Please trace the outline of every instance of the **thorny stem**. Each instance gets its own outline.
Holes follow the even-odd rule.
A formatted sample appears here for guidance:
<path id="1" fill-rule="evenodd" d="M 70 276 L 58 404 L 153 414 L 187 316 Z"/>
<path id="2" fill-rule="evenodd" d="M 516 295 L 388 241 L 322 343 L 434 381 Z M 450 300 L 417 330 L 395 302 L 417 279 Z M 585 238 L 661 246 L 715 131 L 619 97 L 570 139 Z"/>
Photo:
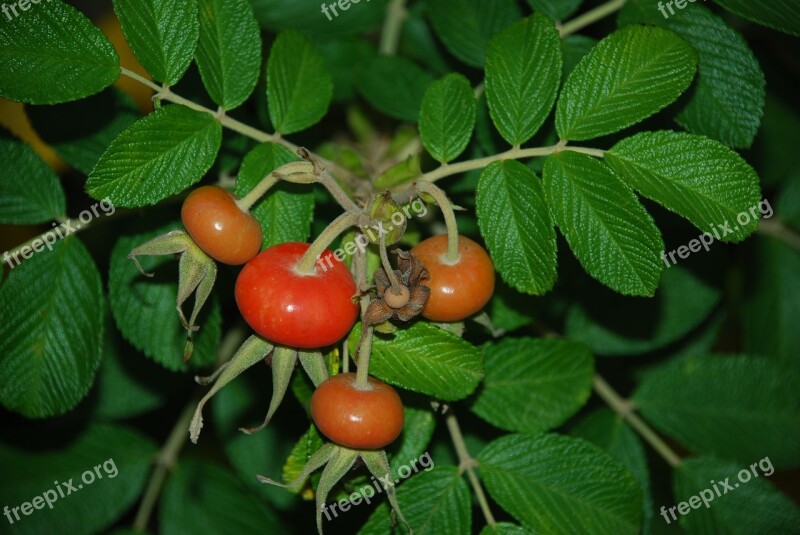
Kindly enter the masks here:
<path id="1" fill-rule="evenodd" d="M 438 205 L 444 217 L 448 235 L 448 248 L 443 260 L 450 265 L 454 265 L 458 263 L 460 259 L 459 250 L 459 233 L 454 211 L 452 204 L 443 190 L 432 183 L 428 182 L 416 182 L 413 187 L 419 192 L 426 193 L 432 196 Z"/>
<path id="2" fill-rule="evenodd" d="M 316 274 L 316 270 L 315 266 L 323 252 L 327 249 L 334 240 L 348 228 L 352 226 L 357 226 L 363 216 L 360 212 L 348 211 L 343 213 L 330 223 L 314 241 L 299 261 L 295 269 L 298 274 L 306 276 L 311 276 Z"/>
<path id="3" fill-rule="evenodd" d="M 399 43 L 403 23 L 407 15 L 405 0 L 392 0 L 387 7 L 387 13 L 382 30 L 379 50 L 381 54 L 392 56 L 396 54 Z"/>
<path id="4" fill-rule="evenodd" d="M 278 143 L 296 152 L 300 147 L 276 134 L 270 134 L 241 122 L 225 114 L 223 110 L 213 110 L 189 100 L 172 92 L 169 88 L 165 88 L 132 71 L 121 66 L 121 74 L 133 79 L 155 91 L 155 99 L 182 105 L 194 110 L 212 115 L 225 127 L 257 141 Z M 321 159 L 327 167 L 343 178 L 351 182 L 357 179 L 351 172 L 335 163 L 327 160 Z"/>
<path id="5" fill-rule="evenodd" d="M 133 524 L 133 530 L 141 532 L 146 532 L 149 521 L 160 494 L 168 473 L 174 466 L 189 435 L 185 431 L 189 426 L 199 398 L 193 398 L 185 407 L 173 426 L 163 446 L 159 451 L 155 460 L 155 466 L 149 480 Z M 234 328 L 228 332 L 220 345 L 219 354 L 216 365 L 221 365 L 231 357 L 244 336 L 244 330 L 240 328 Z"/>
<path id="6" fill-rule="evenodd" d="M 388 258 L 385 242 L 385 235 L 380 235 L 380 243 L 379 248 L 380 256 L 383 268 L 391 285 L 390 291 L 395 295 L 400 295 L 401 291 L 400 284 Z"/>
<path id="7" fill-rule="evenodd" d="M 627 0 L 611 0 L 563 24 L 559 28 L 559 33 L 562 38 L 572 34 L 620 10 L 625 4 Z"/>
<path id="8" fill-rule="evenodd" d="M 496 523 L 480 481 L 474 469 L 477 465 L 477 461 L 471 457 L 467 449 L 465 441 L 455 414 L 449 407 L 444 406 L 442 410 L 446 412 L 446 424 L 453 444 L 458 456 L 460 464 L 459 468 L 461 472 L 466 471 L 469 480 L 484 516 L 488 525 L 494 526 Z"/>
<path id="9" fill-rule="evenodd" d="M 593 385 L 594 391 L 642 437 L 672 468 L 677 467 L 681 465 L 682 461 L 681 457 L 676 453 L 656 434 L 654 430 L 635 413 L 632 403 L 623 398 L 599 375 L 595 375 Z"/>

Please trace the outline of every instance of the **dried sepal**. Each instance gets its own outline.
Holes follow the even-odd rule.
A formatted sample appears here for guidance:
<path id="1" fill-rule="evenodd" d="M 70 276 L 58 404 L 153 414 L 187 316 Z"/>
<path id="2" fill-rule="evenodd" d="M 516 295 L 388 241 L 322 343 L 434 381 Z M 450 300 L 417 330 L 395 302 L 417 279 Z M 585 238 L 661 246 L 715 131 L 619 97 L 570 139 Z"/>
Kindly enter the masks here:
<path id="1" fill-rule="evenodd" d="M 216 372 L 211 377 L 217 376 L 211 389 L 199 402 L 189 428 L 191 442 L 196 443 L 203 425 L 202 410 L 205 404 L 222 388 L 248 368 L 265 358 L 273 349 L 273 345 L 257 335 L 252 335 L 244 342 L 233 356 L 228 363 L 224 364 L 221 372 Z M 203 379 L 196 378 L 199 383 Z"/>
<path id="2" fill-rule="evenodd" d="M 426 303 L 431 289 L 422 283 L 430 279 L 429 273 L 425 267 L 412 253 L 397 250 L 398 260 L 398 269 L 394 271 L 395 275 L 409 290 L 409 299 L 406 304 L 398 308 L 393 308 L 385 301 L 385 293 L 392 287 L 389 278 L 383 269 L 378 269 L 374 275 L 374 281 L 376 293 L 376 298 L 370 302 L 365 314 L 364 321 L 366 325 L 377 325 L 393 319 L 406 322 L 420 314 Z"/>

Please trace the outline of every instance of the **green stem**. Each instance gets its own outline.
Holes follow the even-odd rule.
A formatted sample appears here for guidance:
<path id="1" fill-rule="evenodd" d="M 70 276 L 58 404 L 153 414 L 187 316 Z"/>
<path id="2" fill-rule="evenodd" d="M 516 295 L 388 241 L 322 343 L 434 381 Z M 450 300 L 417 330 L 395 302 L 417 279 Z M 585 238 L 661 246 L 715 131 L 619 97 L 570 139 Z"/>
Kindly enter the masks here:
<path id="1" fill-rule="evenodd" d="M 642 437 L 672 468 L 680 466 L 682 462 L 681 457 L 676 453 L 656 434 L 654 430 L 635 413 L 631 402 L 624 399 L 599 375 L 595 375 L 593 385 L 594 391 Z"/>
<path id="2" fill-rule="evenodd" d="M 277 178 L 271 173 L 263 179 L 251 190 L 243 197 L 236 201 L 237 206 L 244 212 L 249 212 L 252 206 L 273 186 L 278 182 Z"/>
<path id="3" fill-rule="evenodd" d="M 168 88 L 164 88 L 142 76 L 123 67 L 120 73 L 152 89 L 156 92 L 155 98 L 184 106 L 194 110 L 212 115 L 225 127 L 257 141 L 278 143 L 295 152 L 301 147 L 284 139 L 279 134 L 270 134 L 241 122 L 224 114 L 224 110 L 213 110 L 196 103 L 174 93 Z M 346 169 L 333 162 L 320 158 L 324 165 L 351 182 L 358 178 Z"/>
<path id="4" fill-rule="evenodd" d="M 407 14 L 406 9 L 406 0 L 392 0 L 387 7 L 387 13 L 382 30 L 379 50 L 381 54 L 391 56 L 396 54 L 402 30 L 402 26 Z"/>
<path id="5" fill-rule="evenodd" d="M 496 523 L 480 481 L 474 469 L 478 462 L 470 456 L 459 424 L 454 413 L 446 405 L 442 410 L 447 411 L 446 422 L 451 439 L 458 456 L 460 464 L 460 469 L 467 472 L 468 478 L 472 487 L 486 521 L 488 525 L 494 526 Z"/>
<path id="6" fill-rule="evenodd" d="M 366 389 L 368 385 L 369 371 L 369 366 L 374 335 L 372 326 L 362 327 L 362 335 L 358 351 L 357 370 L 355 385 L 356 389 Z"/>
<path id="7" fill-rule="evenodd" d="M 358 225 L 363 216 L 360 212 L 349 211 L 342 214 L 329 224 L 310 246 L 298 263 L 295 269 L 297 273 L 303 276 L 312 276 L 316 274 L 316 264 L 319 258 L 332 242 L 349 227 Z"/>
<path id="8" fill-rule="evenodd" d="M 574 33 L 620 10 L 625 4 L 627 0 L 611 0 L 563 24 L 559 28 L 559 33 L 562 38 L 566 36 Z"/>
<path id="9" fill-rule="evenodd" d="M 391 292 L 396 295 L 401 295 L 400 281 L 398 281 L 397 277 L 388 258 L 385 242 L 385 235 L 381 234 L 380 239 L 379 250 L 382 266 L 391 284 Z"/>
<path id="10" fill-rule="evenodd" d="M 761 219 L 759 226 L 759 233 L 773 237 L 781 241 L 796 251 L 800 251 L 800 236 L 792 229 L 779 220 L 775 219 Z"/>
<path id="11" fill-rule="evenodd" d="M 188 437 L 186 430 L 190 425 L 199 396 L 188 403 L 173 426 L 164 444 L 156 457 L 154 470 L 151 475 L 136 514 L 133 526 L 134 531 L 146 532 L 149 521 L 161 491 L 168 472 L 173 468 Z M 227 333 L 220 344 L 215 368 L 220 366 L 229 360 L 244 337 L 246 332 L 242 327 L 236 326 Z"/>
<path id="12" fill-rule="evenodd" d="M 452 204 L 443 190 L 439 188 L 431 182 L 416 182 L 413 187 L 419 192 L 426 193 L 432 196 L 440 208 L 444 217 L 448 235 L 448 248 L 446 253 L 443 258 L 444 262 L 450 265 L 454 265 L 458 263 L 460 259 L 459 248 L 459 231 Z"/>
<path id="13" fill-rule="evenodd" d="M 459 162 L 452 164 L 444 164 L 433 170 L 418 176 L 417 181 L 435 182 L 444 178 L 478 169 L 482 169 L 497 161 L 510 160 L 517 160 L 548 156 L 559 152 L 566 151 L 578 152 L 599 158 L 603 158 L 605 154 L 604 150 L 575 146 L 567 146 L 563 141 L 555 145 L 524 149 L 516 147 L 502 153 L 481 158 Z M 397 199 L 405 200 L 402 195 Z"/>
<path id="14" fill-rule="evenodd" d="M 135 531 L 145 532 L 156 503 L 168 473 L 177 462 L 178 456 L 188 437 L 186 431 L 191 421 L 195 408 L 196 400 L 192 400 L 183 410 L 173 426 L 167 439 L 157 456 L 155 465 L 134 520 L 133 527 Z"/>

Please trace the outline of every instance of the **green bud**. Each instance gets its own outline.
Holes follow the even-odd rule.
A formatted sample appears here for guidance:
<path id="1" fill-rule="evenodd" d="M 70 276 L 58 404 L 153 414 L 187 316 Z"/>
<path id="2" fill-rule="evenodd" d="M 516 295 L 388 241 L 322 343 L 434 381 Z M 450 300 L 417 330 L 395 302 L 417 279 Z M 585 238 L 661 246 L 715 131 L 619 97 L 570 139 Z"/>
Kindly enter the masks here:
<path id="1" fill-rule="evenodd" d="M 400 207 L 393 199 L 390 192 L 386 191 L 381 193 L 376 194 L 369 208 L 370 226 L 363 229 L 365 234 L 372 243 L 379 243 L 383 234 L 385 241 L 385 245 L 388 246 L 395 244 L 402 238 L 405 232 L 407 224 L 407 217 Z"/>

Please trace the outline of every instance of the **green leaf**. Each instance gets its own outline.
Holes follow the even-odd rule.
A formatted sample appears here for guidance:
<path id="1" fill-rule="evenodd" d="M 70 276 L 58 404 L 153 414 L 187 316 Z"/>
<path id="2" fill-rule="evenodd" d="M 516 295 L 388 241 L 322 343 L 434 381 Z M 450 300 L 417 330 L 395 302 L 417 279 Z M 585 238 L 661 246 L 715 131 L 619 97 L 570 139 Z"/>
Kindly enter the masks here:
<path id="1" fill-rule="evenodd" d="M 185 189 L 200 180 L 214 162 L 221 143 L 221 125 L 213 116 L 176 105 L 170 105 L 156 111 L 133 124 L 117 137 L 103 154 L 89 177 L 86 186 L 88 192 L 97 199 L 109 198 L 116 207 L 140 207 L 154 204 Z"/>
<path id="2" fill-rule="evenodd" d="M 535 532 L 603 534 L 635 534 L 639 532 L 642 506 L 642 493 L 630 472 L 606 453 L 582 440 L 554 434 L 535 435 L 527 434 L 516 434 L 502 437 L 490 443 L 478 456 L 481 476 L 491 497 L 525 527 Z"/>
<path id="3" fill-rule="evenodd" d="M 635 392 L 633 397 L 643 416 L 658 429 L 680 441 L 695 452 L 716 454 L 722 457 L 747 463 L 768 455 L 777 468 L 797 466 L 800 447 L 800 390 L 796 389 L 799 377 L 795 370 L 764 358 L 738 356 L 726 357 L 686 358 L 670 362 L 649 374 Z"/>
<path id="4" fill-rule="evenodd" d="M 676 512 L 663 511 L 668 523 L 674 523 L 673 513 L 688 533 L 700 535 L 722 533 L 733 535 L 742 535 L 758 533 L 794 533 L 800 525 L 800 509 L 790 498 L 780 492 L 767 480 L 773 468 L 768 458 L 753 458 L 749 462 L 758 463 L 754 467 L 758 476 L 753 476 L 750 467 L 711 457 L 700 457 L 687 460 L 674 471 L 673 483 L 676 505 L 686 501 L 690 508 L 685 517 Z M 723 481 L 734 488 L 728 491 L 724 486 Z"/>
<path id="5" fill-rule="evenodd" d="M 400 478 L 399 470 L 403 467 L 408 467 L 413 462 L 418 463 L 419 458 L 424 456 L 436 426 L 436 421 L 432 410 L 421 409 L 405 406 L 404 411 L 405 420 L 400 445 L 389 461 L 393 478 Z M 427 464 L 433 461 L 428 461 Z"/>
<path id="6" fill-rule="evenodd" d="M 80 99 L 98 92 L 111 85 L 120 75 L 119 57 L 109 41 L 91 21 L 75 8 L 60 0 L 49 1 L 40 5 L 28 3 L 29 10 L 19 13 L 11 20 L 3 18 L 0 27 L 0 83 L 0 97 L 36 104 L 50 104 Z"/>
<path id="7" fill-rule="evenodd" d="M 66 204 L 63 190 L 58 178 L 53 171 L 33 150 L 29 145 L 3 135 L 0 129 L 0 167 L 3 171 L 0 175 L 0 224 L 20 225 L 40 223 L 62 218 L 66 213 Z"/>
<path id="8" fill-rule="evenodd" d="M 337 102 L 350 103 L 356 98 L 355 79 L 358 64 L 376 55 L 376 51 L 373 44 L 361 37 L 344 38 L 340 37 L 324 37 L 319 34 L 311 34 L 307 36 L 312 40 L 315 50 L 321 54 L 324 59 L 326 72 L 330 74 L 333 85 L 332 99 Z M 376 0 L 372 0 L 373 5 Z"/>
<path id="9" fill-rule="evenodd" d="M 153 78 L 168 85 L 174 85 L 179 81 L 190 65 L 197 45 L 199 33 L 198 6 L 196 0 L 113 0 L 114 10 L 120 22 L 125 37 L 136 57 Z"/>
<path id="10" fill-rule="evenodd" d="M 572 152 L 564 152 L 547 157 L 544 170 L 544 186 L 553 218 L 583 267 L 591 276 L 616 291 L 625 295 L 652 296 L 655 292 L 664 266 L 660 256 L 664 250 L 663 240 L 652 219 L 627 185 L 610 169 L 601 162 L 586 155 Z"/>
<path id="11" fill-rule="evenodd" d="M 765 106 L 765 79 L 758 62 L 746 40 L 717 16 L 703 6 L 692 6 L 692 10 L 676 10 L 675 15 L 665 19 L 659 12 L 657 3 L 661 0 L 638 0 L 627 4 L 617 23 L 622 24 L 636 22 L 656 24 L 674 32 L 689 43 L 698 54 L 698 79 L 691 98 L 676 117 L 677 122 L 690 132 L 714 138 L 731 147 L 746 148 L 751 145 L 759 129 Z"/>
<path id="12" fill-rule="evenodd" d="M 29 418 L 40 418 L 62 414 L 72 409 L 89 391 L 102 355 L 103 309 L 103 295 L 100 275 L 88 251 L 76 237 L 68 237 L 55 243 L 50 251 L 40 242 L 41 249 L 14 269 L 0 289 L 0 373 L 4 379 L 0 385 L 0 400 L 6 408 Z"/>
<path id="13" fill-rule="evenodd" d="M 291 242 L 305 242 L 309 237 L 315 202 L 313 192 L 309 191 L 307 186 L 281 183 L 275 186 L 260 200 L 254 206 L 251 213 L 259 222 L 262 229 L 263 247 L 267 248 L 280 243 Z M 241 165 L 236 184 L 236 195 L 242 197 L 252 189 L 265 177 L 280 166 L 299 159 L 291 151 L 276 143 L 265 143 L 257 146 L 246 155 Z"/>
<path id="14" fill-rule="evenodd" d="M 758 223 L 751 210 L 760 216 L 758 206 L 761 199 L 758 176 L 751 166 L 735 152 L 716 141 L 700 136 L 668 131 L 643 132 L 618 143 L 606 153 L 606 162 L 640 193 L 692 222 L 696 227 L 724 242 L 740 242 L 757 229 Z"/>
<path id="15" fill-rule="evenodd" d="M 257 18 L 262 27 L 275 33 L 285 30 L 299 30 L 311 35 L 319 34 L 339 36 L 343 35 L 360 34 L 372 28 L 379 27 L 385 16 L 388 0 L 371 0 L 356 2 L 343 3 L 344 9 L 332 1 L 322 3 L 318 0 L 252 0 Z M 322 4 L 328 9 L 323 11 Z"/>
<path id="16" fill-rule="evenodd" d="M 55 433 L 33 449 L 22 450 L 0 443 L 0 462 L 5 476 L 0 483 L 0 501 L 12 508 L 30 501 L 36 505 L 36 496 L 52 500 L 49 508 L 46 502 L 29 516 L 17 513 L 19 520 L 9 511 L 14 522 L 9 532 L 32 535 L 57 531 L 61 533 L 84 534 L 104 532 L 138 501 L 144 489 L 156 453 L 156 445 L 145 436 L 120 426 L 93 424 L 71 441 L 65 441 L 63 433 Z M 75 489 L 71 493 L 68 484 L 72 484 Z"/>
<path id="17" fill-rule="evenodd" d="M 312 455 L 318 451 L 325 443 L 313 423 L 304 434 L 297 441 L 286 458 L 282 468 L 282 478 L 284 482 L 292 482 L 303 473 L 305 467 Z M 319 476 L 312 476 L 312 479 L 317 478 Z M 293 489 L 286 489 L 291 491 Z"/>
<path id="18" fill-rule="evenodd" d="M 574 69 L 564 85 L 556 110 L 556 128 L 562 140 L 586 140 L 617 132 L 646 119 L 674 101 L 688 88 L 694 77 L 697 60 L 695 51 L 684 41 L 673 33 L 657 27 L 630 26 L 615 32 L 600 42 Z"/>
<path id="19" fill-rule="evenodd" d="M 280 523 L 272 510 L 229 472 L 210 462 L 195 460 L 187 460 L 179 463 L 164 487 L 159 504 L 159 533 L 166 535 L 196 532 L 251 534 L 276 533 L 280 532 Z"/>
<path id="20" fill-rule="evenodd" d="M 428 13 L 435 31 L 447 48 L 456 58 L 473 67 L 483 67 L 487 47 L 491 37 L 519 19 L 521 14 L 516 2 L 512 0 L 427 0 Z"/>
<path id="21" fill-rule="evenodd" d="M 200 21 L 199 38 L 195 59 L 205 87 L 214 102 L 225 110 L 231 110 L 242 104 L 254 90 L 260 74 L 262 45 L 258 24 L 254 16 L 252 6 L 248 0 L 198 0 Z"/>
<path id="22" fill-rule="evenodd" d="M 117 136 L 141 117 L 131 96 L 114 87 L 82 100 L 53 106 L 27 106 L 26 111 L 36 131 L 51 148 L 64 160 L 83 174 L 89 175 L 102 155 Z"/>
<path id="23" fill-rule="evenodd" d="M 178 225 L 169 225 L 159 230 L 120 238 L 112 250 L 109 271 L 109 299 L 115 322 L 123 336 L 128 342 L 147 356 L 171 371 L 185 371 L 189 366 L 181 360 L 186 340 L 186 329 L 182 326 L 175 307 L 178 286 L 177 281 L 178 264 L 172 256 L 144 256 L 139 258 L 144 271 L 156 273 L 153 278 L 144 277 L 127 257 L 131 250 L 157 236 L 174 229 Z M 214 362 L 221 331 L 221 318 L 219 304 L 212 294 L 211 305 L 202 311 L 197 322 L 201 329 L 193 337 L 194 351 L 188 365 L 194 368 L 208 366 Z"/>
<path id="24" fill-rule="evenodd" d="M 167 389 L 172 385 L 166 380 L 170 375 L 154 363 L 143 361 L 122 342 L 109 311 L 106 315 L 103 350 L 103 360 L 98 371 L 94 389 L 90 396 L 94 403 L 94 415 L 99 418 L 108 420 L 132 418 L 161 407 L 167 399 Z"/>
<path id="25" fill-rule="evenodd" d="M 415 154 L 387 169 L 376 178 L 374 182 L 374 188 L 377 190 L 387 189 L 414 181 L 422 174 L 419 154 Z"/>
<path id="26" fill-rule="evenodd" d="M 517 525 L 506 522 L 499 522 L 492 526 L 486 525 L 480 533 L 480 535 L 531 535 L 531 532 Z"/>
<path id="27" fill-rule="evenodd" d="M 476 209 L 479 226 L 496 267 L 505 281 L 519 291 L 540 296 L 552 289 L 557 276 L 556 235 L 544 196 L 541 181 L 529 168 L 516 161 L 494 162 L 482 172 L 476 192 Z"/>
<path id="28" fill-rule="evenodd" d="M 320 121 L 326 114 L 333 95 L 333 84 L 331 76 L 325 66 L 324 58 L 304 35 L 296 31 L 288 31 L 280 34 L 271 47 L 267 71 L 267 90 L 270 120 L 278 133 L 285 134 L 295 133 L 304 130 Z"/>
<path id="29" fill-rule="evenodd" d="M 433 158 L 442 163 L 446 163 L 458 157 L 467 146 L 474 130 L 476 120 L 477 106 L 472 87 L 467 79 L 460 74 L 452 73 L 431 84 L 427 90 L 422 102 L 419 123 L 420 136 L 423 144 Z"/>
<path id="30" fill-rule="evenodd" d="M 728 10 L 744 18 L 795 36 L 800 36 L 800 6 L 792 0 L 772 0 L 765 2 L 754 2 L 746 0 L 715 0 L 713 1 Z"/>
<path id="31" fill-rule="evenodd" d="M 484 364 L 486 373 L 482 388 L 472 408 L 473 412 L 491 424 L 509 431 L 541 432 L 561 425 L 585 404 L 591 392 L 594 369 L 592 356 L 584 346 L 570 341 L 523 338 L 507 338 L 496 344 L 490 344 L 484 347 Z"/>
<path id="32" fill-rule="evenodd" d="M 269 426 L 255 434 L 249 435 L 243 433 L 238 429 L 261 423 L 268 400 L 264 398 L 263 385 L 271 382 L 267 365 L 261 366 L 229 383 L 213 397 L 212 406 L 213 430 L 222 443 L 229 462 L 250 492 L 281 508 L 290 507 L 294 501 L 294 496 L 284 489 L 275 486 L 262 484 L 256 479 L 255 474 L 263 474 L 278 475 L 281 467 L 280 461 L 289 455 L 292 445 L 287 437 L 279 434 L 276 427 Z"/>
<path id="33" fill-rule="evenodd" d="M 610 356 L 637 356 L 660 349 L 685 337 L 710 316 L 721 300 L 721 292 L 690 272 L 677 265 L 663 272 L 661 283 L 653 299 L 649 300 L 603 294 L 584 295 L 580 303 L 575 303 L 568 311 L 565 324 L 565 336 L 583 343 L 595 353 Z"/>
<path id="34" fill-rule="evenodd" d="M 399 329 L 390 337 L 375 336 L 370 363 L 370 373 L 382 380 L 408 390 L 423 393 L 444 401 L 456 401 L 464 398 L 473 392 L 483 377 L 482 356 L 479 350 L 468 342 L 431 324 L 419 322 L 407 328 Z M 350 339 L 351 350 L 355 352 L 360 336 L 360 326 L 356 325 Z"/>
<path id="35" fill-rule="evenodd" d="M 644 526 L 648 525 L 653 517 L 653 502 L 650 489 L 650 476 L 645 451 L 641 441 L 638 436 L 619 415 L 607 408 L 595 410 L 580 420 L 571 431 L 572 435 L 582 438 L 594 444 L 607 452 L 629 470 L 638 483 L 643 493 L 643 508 Z"/>
<path id="36" fill-rule="evenodd" d="M 512 145 L 520 145 L 529 140 L 540 128 L 550 113 L 555 102 L 561 79 L 562 67 L 561 45 L 559 35 L 552 21 L 543 15 L 537 14 L 515 24 L 491 38 L 486 56 L 486 93 L 492 119 L 502 137 Z"/>
<path id="37" fill-rule="evenodd" d="M 393 118 L 405 121 L 416 122 L 419 116 L 423 99 L 428 86 L 433 80 L 432 76 L 413 63 L 405 58 L 391 56 L 376 56 L 362 64 L 361 68 L 356 81 L 356 87 L 365 99 L 377 109 Z"/>
<path id="38" fill-rule="evenodd" d="M 796 145 L 793 140 L 800 138 L 800 115 L 790 103 L 770 94 L 767 98 L 762 126 L 754 146 L 752 155 L 753 161 L 758 162 L 758 173 L 761 179 L 762 187 L 767 190 L 792 181 L 800 182 L 800 151 L 795 150 Z"/>
<path id="39" fill-rule="evenodd" d="M 439 466 L 432 470 L 421 472 L 400 485 L 397 490 L 397 499 L 404 516 L 416 535 L 438 535 L 444 533 L 471 533 L 471 502 L 469 489 L 456 466 Z M 367 522 L 358 533 L 362 535 L 383 535 L 393 533 L 392 524 L 386 504 L 382 503 L 375 510 Z"/>
<path id="40" fill-rule="evenodd" d="M 747 296 L 742 311 L 744 318 L 744 340 L 746 350 L 753 354 L 761 354 L 796 363 L 800 354 L 800 331 L 797 327 L 797 319 L 800 315 L 800 302 L 797 298 L 800 293 L 800 254 L 773 238 L 759 237 L 756 243 L 745 279 L 748 284 Z"/>
<path id="41" fill-rule="evenodd" d="M 574 14 L 583 2 L 583 0 L 528 0 L 528 4 L 535 10 L 543 13 L 555 21 L 562 21 Z"/>

